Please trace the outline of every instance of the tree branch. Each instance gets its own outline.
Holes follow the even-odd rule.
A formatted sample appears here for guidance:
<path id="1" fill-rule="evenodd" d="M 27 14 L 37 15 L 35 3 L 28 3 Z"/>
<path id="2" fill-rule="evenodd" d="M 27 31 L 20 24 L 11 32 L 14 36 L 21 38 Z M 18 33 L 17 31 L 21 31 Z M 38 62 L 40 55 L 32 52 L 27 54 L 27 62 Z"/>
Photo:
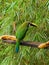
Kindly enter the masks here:
<path id="1" fill-rule="evenodd" d="M 39 45 L 43 43 L 39 42 L 35 42 L 29 41 L 21 41 L 20 45 L 27 46 L 34 47 L 38 48 Z M 16 41 L 10 40 L 1 40 L 4 42 L 12 44 L 16 44 Z M 47 49 L 48 47 L 49 49 L 49 46 L 45 47 L 43 47 Z"/>

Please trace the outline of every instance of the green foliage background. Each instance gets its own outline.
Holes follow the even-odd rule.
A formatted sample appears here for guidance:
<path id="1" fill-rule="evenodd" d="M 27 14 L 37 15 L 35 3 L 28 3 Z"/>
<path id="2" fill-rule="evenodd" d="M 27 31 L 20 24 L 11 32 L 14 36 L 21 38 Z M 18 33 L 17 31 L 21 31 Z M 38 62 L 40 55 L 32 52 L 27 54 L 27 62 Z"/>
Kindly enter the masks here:
<path id="1" fill-rule="evenodd" d="M 30 27 L 27 32 L 25 38 L 22 40 L 29 41 L 27 40 L 32 41 L 45 42 L 49 40 L 49 0 L 0 0 L 0 36 L 4 34 L 15 35 L 13 32 L 13 26 L 12 28 L 13 22 L 16 22 L 16 31 L 17 29 L 23 22 L 28 21 L 36 23 L 38 26 L 38 28 L 34 28 Z M 0 65 L 49 65 L 49 49 L 41 49 L 29 47 L 22 46 L 24 47 L 20 46 L 20 49 L 18 53 L 15 52 L 15 45 L 9 44 L 5 44 L 7 43 L 1 44 L 4 42 L 0 41 Z"/>

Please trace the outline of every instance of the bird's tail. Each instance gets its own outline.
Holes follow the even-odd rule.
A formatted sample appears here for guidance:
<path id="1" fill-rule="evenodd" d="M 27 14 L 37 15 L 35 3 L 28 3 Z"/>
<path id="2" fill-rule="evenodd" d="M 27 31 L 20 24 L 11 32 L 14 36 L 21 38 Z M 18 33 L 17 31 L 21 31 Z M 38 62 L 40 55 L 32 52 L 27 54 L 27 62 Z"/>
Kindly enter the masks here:
<path id="1" fill-rule="evenodd" d="M 16 43 L 16 52 L 20 51 L 19 50 L 19 47 L 20 43 L 18 40 Z"/>

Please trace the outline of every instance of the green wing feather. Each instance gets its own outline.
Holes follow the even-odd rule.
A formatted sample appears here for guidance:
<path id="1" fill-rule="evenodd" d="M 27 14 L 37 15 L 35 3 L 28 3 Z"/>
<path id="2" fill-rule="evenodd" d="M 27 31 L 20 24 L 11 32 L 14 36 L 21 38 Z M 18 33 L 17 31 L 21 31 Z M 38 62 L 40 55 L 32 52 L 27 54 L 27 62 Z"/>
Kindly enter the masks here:
<path id="1" fill-rule="evenodd" d="M 28 28 L 28 23 L 26 22 L 24 22 L 18 29 L 16 32 L 16 38 L 19 38 L 17 39 L 22 40 Z"/>

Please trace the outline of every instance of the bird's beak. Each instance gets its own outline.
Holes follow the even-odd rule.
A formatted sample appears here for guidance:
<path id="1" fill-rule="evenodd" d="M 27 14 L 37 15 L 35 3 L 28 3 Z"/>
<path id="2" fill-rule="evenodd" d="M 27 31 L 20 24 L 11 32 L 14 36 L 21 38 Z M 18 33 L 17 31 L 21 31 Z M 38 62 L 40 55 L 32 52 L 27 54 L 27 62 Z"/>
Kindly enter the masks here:
<path id="1" fill-rule="evenodd" d="M 38 27 L 37 26 L 35 23 L 29 23 L 30 26 Z"/>

